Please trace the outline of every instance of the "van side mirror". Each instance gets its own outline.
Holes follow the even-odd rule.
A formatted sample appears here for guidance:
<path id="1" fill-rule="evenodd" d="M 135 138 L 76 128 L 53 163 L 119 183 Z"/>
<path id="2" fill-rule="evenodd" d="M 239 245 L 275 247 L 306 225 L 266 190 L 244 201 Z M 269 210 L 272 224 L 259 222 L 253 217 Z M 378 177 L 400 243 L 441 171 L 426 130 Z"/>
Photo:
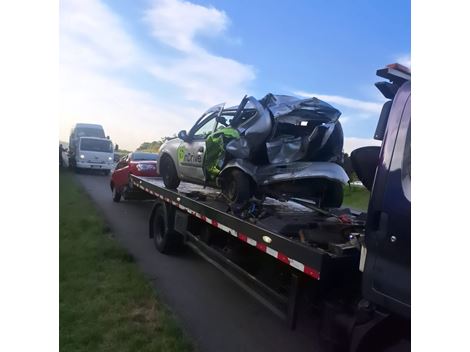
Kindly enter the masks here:
<path id="1" fill-rule="evenodd" d="M 178 134 L 178 138 L 184 141 L 185 141 L 189 138 L 188 137 L 186 130 L 181 130 Z"/>

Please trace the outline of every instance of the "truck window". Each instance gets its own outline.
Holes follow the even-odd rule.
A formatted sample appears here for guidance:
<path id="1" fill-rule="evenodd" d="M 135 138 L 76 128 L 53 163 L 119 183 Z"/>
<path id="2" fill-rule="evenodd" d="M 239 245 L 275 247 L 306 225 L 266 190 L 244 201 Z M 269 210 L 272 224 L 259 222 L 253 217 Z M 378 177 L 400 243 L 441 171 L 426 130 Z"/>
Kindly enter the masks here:
<path id="1" fill-rule="evenodd" d="M 111 141 L 107 140 L 87 139 L 83 139 L 82 137 L 80 144 L 80 150 L 85 151 L 90 151 L 101 152 L 112 153 L 113 151 L 112 145 Z"/>

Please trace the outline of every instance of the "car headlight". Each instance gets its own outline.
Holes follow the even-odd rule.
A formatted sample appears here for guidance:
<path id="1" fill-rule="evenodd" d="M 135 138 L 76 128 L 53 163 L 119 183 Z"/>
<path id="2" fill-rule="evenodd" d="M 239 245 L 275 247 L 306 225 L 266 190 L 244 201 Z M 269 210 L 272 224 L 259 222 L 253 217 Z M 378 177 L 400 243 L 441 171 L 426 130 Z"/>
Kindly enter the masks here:
<path id="1" fill-rule="evenodd" d="M 137 164 L 136 167 L 138 171 L 147 171 L 154 170 L 156 169 L 155 165 L 151 164 L 145 164 L 141 163 L 143 164 Z"/>
<path id="2" fill-rule="evenodd" d="M 80 156 L 81 159 L 84 159 L 85 157 L 82 153 Z"/>
<path id="3" fill-rule="evenodd" d="M 113 160 L 113 157 L 108 157 L 108 160 L 111 161 Z"/>

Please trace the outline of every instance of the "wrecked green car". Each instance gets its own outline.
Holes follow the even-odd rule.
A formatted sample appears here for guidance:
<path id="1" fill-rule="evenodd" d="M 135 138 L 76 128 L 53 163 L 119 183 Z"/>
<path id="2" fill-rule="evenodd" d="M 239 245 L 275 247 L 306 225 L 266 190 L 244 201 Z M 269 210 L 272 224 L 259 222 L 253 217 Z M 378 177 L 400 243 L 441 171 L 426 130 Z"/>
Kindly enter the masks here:
<path id="1" fill-rule="evenodd" d="M 216 105 L 204 113 L 189 131 L 180 131 L 177 138 L 167 141 L 160 149 L 159 172 L 167 188 L 176 189 L 181 180 L 221 188 L 223 194 L 231 204 L 244 205 L 253 197 L 262 199 L 266 196 L 284 200 L 294 197 L 312 200 L 320 207 L 339 207 L 343 199 L 342 185 L 348 182 L 348 176 L 340 165 L 342 161 L 343 134 L 339 118 L 341 114 L 339 110 L 316 98 L 302 99 L 290 96 L 269 94 L 260 100 L 245 96 L 238 106 L 226 108 L 224 104 Z"/>

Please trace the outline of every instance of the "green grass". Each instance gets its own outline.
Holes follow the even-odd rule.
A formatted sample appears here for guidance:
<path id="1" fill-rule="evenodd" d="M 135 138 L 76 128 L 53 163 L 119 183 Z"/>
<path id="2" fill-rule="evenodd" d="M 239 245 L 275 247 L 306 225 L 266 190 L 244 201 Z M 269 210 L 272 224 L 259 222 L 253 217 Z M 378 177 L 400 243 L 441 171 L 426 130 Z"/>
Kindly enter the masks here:
<path id="1" fill-rule="evenodd" d="M 60 176 L 59 196 L 60 212 L 60 347 L 61 351 L 189 351 L 193 349 L 190 343 L 184 335 L 169 311 L 158 302 L 156 294 L 150 284 L 138 269 L 131 255 L 120 247 L 99 215 L 91 201 L 81 188 L 77 185 L 73 175 L 65 171 L 61 171 Z"/>
<path id="2" fill-rule="evenodd" d="M 358 186 L 351 185 L 351 189 L 347 184 L 344 188 L 344 195 L 342 207 L 349 207 L 358 210 L 367 211 L 368 204 L 370 195 L 370 192 L 366 188 Z"/>

